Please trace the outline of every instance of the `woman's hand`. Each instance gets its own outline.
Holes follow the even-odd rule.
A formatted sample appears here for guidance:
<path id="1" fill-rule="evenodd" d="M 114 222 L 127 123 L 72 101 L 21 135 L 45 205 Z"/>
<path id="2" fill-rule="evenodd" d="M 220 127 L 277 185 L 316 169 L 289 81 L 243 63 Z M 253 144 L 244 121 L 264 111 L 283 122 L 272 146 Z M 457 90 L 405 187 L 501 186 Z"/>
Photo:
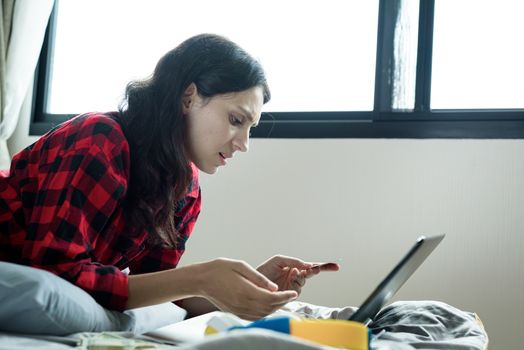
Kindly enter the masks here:
<path id="1" fill-rule="evenodd" d="M 269 280 L 262 274 L 243 261 L 220 258 L 199 265 L 199 271 L 201 278 L 201 295 L 207 299 L 223 311 L 230 312 L 244 319 L 253 320 L 263 317 L 277 310 L 298 296 L 297 292 L 291 290 L 283 291 L 279 291 L 279 287 Z"/>
<path id="2" fill-rule="evenodd" d="M 305 262 L 299 259 L 280 255 L 276 255 L 261 264 L 257 269 L 257 270 L 278 286 L 278 290 L 282 291 L 289 290 L 293 290 L 300 294 L 302 288 L 305 284 L 306 280 L 322 271 L 338 271 L 340 267 L 335 263 L 317 263 Z"/>

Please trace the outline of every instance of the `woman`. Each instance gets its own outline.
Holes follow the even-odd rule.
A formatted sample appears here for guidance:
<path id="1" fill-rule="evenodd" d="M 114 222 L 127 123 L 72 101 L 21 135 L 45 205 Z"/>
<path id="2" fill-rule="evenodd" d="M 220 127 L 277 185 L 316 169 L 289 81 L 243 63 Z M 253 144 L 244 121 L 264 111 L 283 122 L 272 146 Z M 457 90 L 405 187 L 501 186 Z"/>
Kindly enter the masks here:
<path id="1" fill-rule="evenodd" d="M 221 258 L 202 263 L 176 268 L 200 211 L 201 197 L 197 170 L 212 174 L 238 151 L 248 151 L 250 129 L 259 123 L 262 105 L 271 98 L 262 67 L 242 49 L 223 37 L 205 34 L 190 38 L 160 59 L 151 78 L 128 84 L 125 101 L 118 112 L 84 114 L 60 125 L 14 157 L 9 171 L 0 176 L 0 259 L 48 270 L 70 281 L 88 292 L 102 305 L 110 309 L 123 310 L 175 300 L 193 316 L 219 308 L 250 320 L 263 317 L 297 297 L 306 279 L 322 270 L 338 270 L 337 264 L 322 268 L 295 258 L 276 256 L 254 269 L 244 262 Z M 120 270 L 130 269 L 129 275 Z"/>

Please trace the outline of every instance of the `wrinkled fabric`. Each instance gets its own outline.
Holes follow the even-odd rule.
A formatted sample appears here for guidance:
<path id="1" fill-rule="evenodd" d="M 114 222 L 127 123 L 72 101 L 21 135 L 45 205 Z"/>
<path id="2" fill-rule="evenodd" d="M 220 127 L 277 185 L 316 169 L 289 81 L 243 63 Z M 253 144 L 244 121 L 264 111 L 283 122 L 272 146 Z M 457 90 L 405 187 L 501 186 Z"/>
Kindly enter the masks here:
<path id="1" fill-rule="evenodd" d="M 474 313 L 463 311 L 445 303 L 437 301 L 400 301 L 391 304 L 380 311 L 369 326 L 373 334 L 370 345 L 373 350 L 412 350 L 416 349 L 478 350 L 486 350 L 488 343 L 488 337 L 479 318 Z M 280 312 L 296 314 L 306 318 L 327 319 L 348 319 L 358 308 L 352 307 L 334 308 L 319 306 L 301 302 L 293 302 L 286 305 Z"/>
<path id="2" fill-rule="evenodd" d="M 295 315 L 302 318 L 311 319 L 348 319 L 359 308 L 350 306 L 346 307 L 339 307 L 341 308 L 321 306 L 299 301 L 294 301 L 287 304 L 277 312 L 282 314 L 291 316 Z"/>
<path id="3" fill-rule="evenodd" d="M 473 313 L 462 311 L 445 303 L 433 301 L 412 301 L 408 302 L 396 302 L 381 310 L 370 326 L 375 336 L 371 342 L 375 349 L 390 349 L 389 344 L 394 343 L 400 343 L 411 346 L 405 349 L 449 349 L 464 350 L 468 349 L 483 350 L 487 348 L 488 337 L 479 318 Z"/>

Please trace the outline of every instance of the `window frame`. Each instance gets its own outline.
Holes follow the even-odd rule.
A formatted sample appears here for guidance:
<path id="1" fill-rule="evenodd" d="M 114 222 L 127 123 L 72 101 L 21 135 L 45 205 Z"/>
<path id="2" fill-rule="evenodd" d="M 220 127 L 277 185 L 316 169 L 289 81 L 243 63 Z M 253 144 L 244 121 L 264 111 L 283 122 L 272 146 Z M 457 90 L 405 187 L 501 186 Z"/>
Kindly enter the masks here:
<path id="1" fill-rule="evenodd" d="M 414 138 L 418 139 L 434 138 L 515 139 L 524 138 L 524 109 L 462 109 L 430 110 L 433 28 L 435 0 L 420 0 L 415 95 L 415 105 L 412 111 L 394 111 L 391 107 L 392 86 L 391 67 L 393 60 L 393 40 L 395 23 L 400 7 L 401 0 L 379 0 L 374 102 L 373 111 L 311 112 L 264 112 L 258 127 L 252 131 L 252 138 Z M 56 25 L 56 11 L 58 0 L 56 2 L 47 28 L 35 78 L 35 85 L 29 135 L 42 135 L 53 127 L 74 116 L 74 114 L 54 114 L 46 113 L 49 77 L 52 69 L 53 41 Z"/>

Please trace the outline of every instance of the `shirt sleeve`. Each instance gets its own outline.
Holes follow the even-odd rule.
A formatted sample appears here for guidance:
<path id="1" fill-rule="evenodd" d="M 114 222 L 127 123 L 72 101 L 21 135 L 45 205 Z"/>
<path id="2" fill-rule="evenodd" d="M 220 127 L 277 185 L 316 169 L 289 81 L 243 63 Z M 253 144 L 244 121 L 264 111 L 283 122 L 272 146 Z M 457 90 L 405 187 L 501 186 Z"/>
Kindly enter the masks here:
<path id="1" fill-rule="evenodd" d="M 176 241 L 176 247 L 171 248 L 160 246 L 148 246 L 143 250 L 141 254 L 130 262 L 130 273 L 134 274 L 152 272 L 175 268 L 180 260 L 185 250 L 186 242 L 192 233 L 201 209 L 201 192 L 199 187 L 194 191 L 195 195 L 187 196 L 177 203 L 178 209 L 175 214 L 175 223 L 178 233 Z"/>
<path id="2" fill-rule="evenodd" d="M 125 152 L 110 141 L 101 145 L 98 139 L 89 146 L 70 150 L 64 153 L 58 153 L 51 164 L 45 165 L 39 164 L 38 178 L 38 189 L 32 195 L 31 201 L 33 205 L 27 228 L 27 235 L 23 250 L 23 258 L 30 265 L 51 271 L 85 290 L 100 304 L 109 309 L 124 310 L 128 300 L 128 276 L 113 266 L 108 266 L 92 261 L 90 254 L 98 240 L 103 239 L 104 230 L 126 192 L 127 185 Z"/>

